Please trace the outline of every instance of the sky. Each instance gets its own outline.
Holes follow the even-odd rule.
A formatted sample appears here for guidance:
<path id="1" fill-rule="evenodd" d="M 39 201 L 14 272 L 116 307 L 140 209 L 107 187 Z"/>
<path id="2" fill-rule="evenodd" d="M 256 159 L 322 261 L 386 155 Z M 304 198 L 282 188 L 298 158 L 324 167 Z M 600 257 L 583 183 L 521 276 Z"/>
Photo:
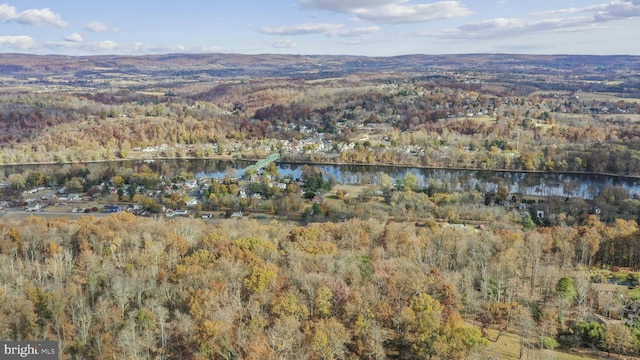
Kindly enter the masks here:
<path id="1" fill-rule="evenodd" d="M 177 1 L 125 0 L 94 1 L 88 0 L 16 0 L 4 3 L 0 1 L 0 53 L 86 55 L 110 54 L 131 55 L 177 53 L 215 53 L 388 56 L 411 54 L 507 53 L 528 54 L 549 54 L 640 55 L 640 47 L 636 40 L 640 30 L 640 0 L 467 0 L 463 1 L 401 0 L 184 0 Z"/>

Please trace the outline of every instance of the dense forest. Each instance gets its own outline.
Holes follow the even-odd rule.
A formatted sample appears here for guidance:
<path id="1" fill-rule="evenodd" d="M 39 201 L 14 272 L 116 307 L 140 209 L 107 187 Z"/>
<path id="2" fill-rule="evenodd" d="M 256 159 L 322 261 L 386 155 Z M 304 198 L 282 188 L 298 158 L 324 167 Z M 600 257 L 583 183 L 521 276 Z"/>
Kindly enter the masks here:
<path id="1" fill-rule="evenodd" d="M 593 219 L 578 227 L 565 226 L 527 230 L 505 223 L 493 223 L 490 231 L 463 230 L 432 223 L 423 225 L 355 219 L 344 223 L 316 223 L 303 226 L 281 223 L 262 224 L 246 219 L 210 226 L 199 220 L 155 221 L 124 213 L 103 218 L 83 217 L 76 220 L 31 217 L 1 224 L 1 338 L 20 339 L 59 339 L 63 358 L 327 358 L 426 358 L 459 359 L 489 344 L 482 331 L 490 327 L 519 332 L 523 348 L 541 348 L 559 340 L 563 346 L 592 345 L 611 352 L 636 353 L 632 330 L 623 326 L 613 340 L 608 338 L 609 327 L 599 337 L 582 328 L 598 326 L 589 316 L 598 309 L 590 292 L 588 272 L 582 271 L 594 264 L 607 265 L 617 254 L 617 243 L 638 244 L 636 223 L 622 221 L 607 227 Z M 623 302 L 611 300 L 604 311 L 621 317 Z M 624 255 L 637 260 L 638 248 L 633 245 Z"/>

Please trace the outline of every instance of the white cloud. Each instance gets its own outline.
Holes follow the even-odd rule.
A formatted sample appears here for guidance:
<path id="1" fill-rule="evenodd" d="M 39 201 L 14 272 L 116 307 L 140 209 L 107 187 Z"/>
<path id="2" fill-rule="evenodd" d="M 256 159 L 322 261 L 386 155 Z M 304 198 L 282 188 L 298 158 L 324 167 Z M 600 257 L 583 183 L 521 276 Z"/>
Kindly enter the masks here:
<path id="1" fill-rule="evenodd" d="M 600 11 L 595 15 L 594 19 L 597 21 L 608 21 L 622 19 L 627 18 L 631 18 L 640 16 L 640 1 L 636 0 L 634 1 L 615 1 L 608 4 Z"/>
<path id="2" fill-rule="evenodd" d="M 120 50 L 121 46 L 117 42 L 106 40 L 107 41 L 91 42 L 83 42 L 61 41 L 51 41 L 44 43 L 45 47 L 53 50 L 66 49 L 77 49 L 88 52 L 97 53 L 105 52 L 112 53 Z"/>
<path id="3" fill-rule="evenodd" d="M 212 50 L 195 49 L 188 49 L 181 45 L 151 45 L 140 42 L 126 43 L 123 44 L 108 40 L 107 41 L 91 42 L 56 41 L 45 42 L 44 46 L 49 49 L 54 50 L 74 49 L 77 51 L 81 51 L 89 53 L 126 54 L 132 55 L 147 54 L 172 53 L 183 52 L 212 52 Z"/>
<path id="4" fill-rule="evenodd" d="M 263 33 L 270 35 L 296 35 L 319 34 L 324 34 L 335 31 L 344 27 L 345 26 L 341 24 L 323 23 L 307 23 L 289 27 L 264 27 L 259 30 Z"/>
<path id="5" fill-rule="evenodd" d="M 488 31 L 497 31 L 507 29 L 521 28 L 525 26 L 525 22 L 521 19 L 515 18 L 510 19 L 504 18 L 497 18 L 474 23 L 471 23 L 460 27 L 461 30 L 469 32 Z"/>
<path id="6" fill-rule="evenodd" d="M 90 21 L 85 24 L 85 29 L 92 32 L 107 32 L 112 30 L 105 24 L 100 22 L 94 21 Z"/>
<path id="7" fill-rule="evenodd" d="M 554 10 L 543 11 L 537 12 L 530 14 L 530 16 L 543 17 L 556 16 L 558 15 L 571 14 L 587 12 L 602 10 L 608 5 L 604 4 L 597 4 L 599 5 L 594 5 L 582 8 L 577 8 L 573 7 L 569 8 Z"/>
<path id="8" fill-rule="evenodd" d="M 467 8 L 458 1 L 441 1 L 433 3 L 407 4 L 407 0 L 298 0 L 298 3 L 304 8 L 308 8 L 333 11 L 343 13 L 348 13 L 356 15 L 358 19 L 381 23 L 392 23 L 396 24 L 425 22 L 435 20 L 464 16 L 472 14 L 471 10 Z"/>
<path id="9" fill-rule="evenodd" d="M 298 46 L 299 45 L 290 39 L 277 39 L 279 40 L 269 41 L 266 43 L 274 48 L 293 48 Z"/>
<path id="10" fill-rule="evenodd" d="M 395 3 L 404 2 L 397 0 L 298 0 L 298 3 L 305 8 L 334 11 L 335 12 L 343 12 L 348 13 L 358 9 L 375 8 L 393 4 Z"/>
<path id="11" fill-rule="evenodd" d="M 39 9 L 29 9 L 21 12 L 17 12 L 16 7 L 15 7 L 5 3 L 0 4 L 0 20 L 7 22 L 14 21 L 26 25 L 51 25 L 62 28 L 66 28 L 69 24 L 61 19 L 60 15 L 53 12 L 49 8 Z"/>
<path id="12" fill-rule="evenodd" d="M 367 27 L 345 28 L 344 24 L 326 23 L 307 23 L 288 27 L 264 27 L 259 30 L 263 33 L 270 35 L 280 35 L 293 36 L 298 35 L 321 34 L 329 36 L 358 36 L 372 33 L 380 30 L 380 28 L 376 26 Z"/>
<path id="13" fill-rule="evenodd" d="M 361 19 L 379 23 L 392 23 L 396 24 L 425 22 L 442 19 L 446 19 L 464 16 L 472 14 L 473 12 L 456 1 L 443 1 L 431 4 L 403 5 L 394 4 L 372 9 L 360 9 L 353 12 Z"/>
<path id="14" fill-rule="evenodd" d="M 78 43 L 83 41 L 83 39 L 81 35 L 75 32 L 65 37 L 64 40 L 70 42 Z"/>
<path id="15" fill-rule="evenodd" d="M 548 32 L 583 32 L 597 29 L 600 30 L 606 28 L 602 23 L 636 17 L 640 17 L 640 0 L 615 1 L 578 8 L 569 8 L 532 13 L 522 18 L 498 18 L 467 24 L 454 29 L 445 30 L 437 33 L 424 33 L 418 35 L 453 39 L 478 39 L 501 38 L 517 36 L 528 34 Z M 552 16 L 569 15 L 566 17 L 554 17 Z M 581 16 L 570 16 L 573 14 L 581 14 Z"/>
<path id="16" fill-rule="evenodd" d="M 615 1 L 578 8 L 573 7 L 562 9 L 537 12 L 529 15 L 534 16 L 542 16 L 544 17 L 568 14 L 585 13 L 594 13 L 593 19 L 597 21 L 609 21 L 619 19 L 636 17 L 640 16 L 640 0 L 632 0 L 630 1 Z"/>
<path id="17" fill-rule="evenodd" d="M 518 18 L 497 18 L 468 24 L 452 30 L 447 30 L 437 33 L 429 33 L 421 35 L 444 38 L 457 39 L 483 39 L 509 37 L 530 33 L 568 31 L 575 28 L 579 28 L 584 31 L 590 28 L 584 26 L 588 25 L 590 17 L 574 17 L 572 18 L 561 18 L 532 21 L 528 21 Z"/>
<path id="18" fill-rule="evenodd" d="M 31 49 L 36 47 L 36 43 L 34 39 L 29 36 L 21 35 L 16 36 L 0 36 L 0 47 L 5 47 L 14 48 L 22 50 L 26 50 Z"/>

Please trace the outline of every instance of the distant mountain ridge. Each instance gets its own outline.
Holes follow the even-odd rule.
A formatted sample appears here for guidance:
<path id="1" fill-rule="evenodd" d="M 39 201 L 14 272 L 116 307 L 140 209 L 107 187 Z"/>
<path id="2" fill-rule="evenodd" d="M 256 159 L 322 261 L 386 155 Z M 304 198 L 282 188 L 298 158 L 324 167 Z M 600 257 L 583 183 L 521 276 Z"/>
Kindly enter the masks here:
<path id="1" fill-rule="evenodd" d="M 510 70 L 518 72 L 539 72 L 541 68 L 568 73 L 579 72 L 587 69 L 591 72 L 600 68 L 604 71 L 614 69 L 632 71 L 640 71 L 640 56 L 618 55 L 605 56 L 585 55 L 534 55 L 500 54 L 424 55 L 406 55 L 390 57 L 376 57 L 333 55 L 292 55 L 264 54 L 254 55 L 213 53 L 209 54 L 173 54 L 132 56 L 114 55 L 83 56 L 10 54 L 0 54 L 0 75 L 11 76 L 45 76 L 101 74 L 114 72 L 127 74 L 177 76 L 202 73 L 222 77 L 272 77 L 307 77 L 311 74 L 345 75 L 367 72 L 379 72 L 386 71 L 409 72 L 430 70 L 456 70 L 501 71 Z"/>

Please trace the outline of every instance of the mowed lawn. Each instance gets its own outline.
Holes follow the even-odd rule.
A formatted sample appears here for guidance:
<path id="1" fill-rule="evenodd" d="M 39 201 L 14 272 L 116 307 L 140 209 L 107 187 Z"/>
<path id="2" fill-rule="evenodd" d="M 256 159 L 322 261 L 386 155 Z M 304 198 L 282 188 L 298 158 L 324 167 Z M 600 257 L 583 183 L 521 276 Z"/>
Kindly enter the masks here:
<path id="1" fill-rule="evenodd" d="M 619 101 L 631 103 L 635 103 L 640 102 L 640 99 L 636 98 L 631 98 L 616 96 L 619 94 L 613 93 L 599 93 L 583 92 L 577 94 L 580 100 L 586 101 L 619 102 Z"/>

